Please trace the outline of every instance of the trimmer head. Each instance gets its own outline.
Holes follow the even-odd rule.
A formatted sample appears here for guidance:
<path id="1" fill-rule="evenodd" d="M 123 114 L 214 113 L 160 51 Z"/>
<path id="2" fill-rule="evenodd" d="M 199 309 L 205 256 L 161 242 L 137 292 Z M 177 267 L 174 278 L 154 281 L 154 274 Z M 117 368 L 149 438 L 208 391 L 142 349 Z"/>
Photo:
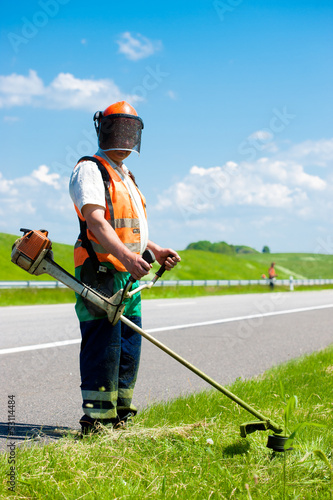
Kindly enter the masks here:
<path id="1" fill-rule="evenodd" d="M 268 436 L 268 441 L 266 446 L 274 451 L 281 452 L 283 452 L 293 450 L 293 446 L 286 449 L 285 446 L 286 443 L 289 438 L 288 436 L 281 436 L 274 434 Z"/>
<path id="2" fill-rule="evenodd" d="M 254 421 L 252 422 L 246 422 L 240 426 L 240 431 L 241 437 L 245 438 L 247 435 L 252 433 L 256 431 L 265 431 L 270 429 L 275 431 L 275 433 L 268 436 L 268 441 L 266 446 L 274 451 L 279 452 L 283 452 L 288 451 L 294 449 L 291 447 L 285 449 L 285 444 L 290 437 L 279 435 L 279 432 L 282 433 L 282 429 L 278 429 L 271 425 L 269 421 Z"/>

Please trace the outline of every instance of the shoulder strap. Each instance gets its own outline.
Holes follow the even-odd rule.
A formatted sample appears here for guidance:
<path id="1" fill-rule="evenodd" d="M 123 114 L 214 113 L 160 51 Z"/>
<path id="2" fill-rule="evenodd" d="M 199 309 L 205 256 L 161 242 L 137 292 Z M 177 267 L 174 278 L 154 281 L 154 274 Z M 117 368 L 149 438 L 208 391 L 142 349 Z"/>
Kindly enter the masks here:
<path id="1" fill-rule="evenodd" d="M 83 156 L 83 157 L 79 159 L 78 163 L 80 163 L 83 161 L 90 161 L 95 162 L 101 173 L 103 180 L 104 183 L 109 183 L 109 175 L 106 168 L 104 166 L 96 157 L 92 156 Z"/>
<path id="2" fill-rule="evenodd" d="M 97 275 L 98 275 L 100 271 L 104 271 L 106 266 L 101 266 L 96 254 L 89 239 L 87 235 L 87 223 L 79 218 L 80 229 L 80 233 L 79 237 L 82 241 L 82 245 L 87 251 Z M 89 156 L 84 156 L 77 162 L 79 163 L 83 161 L 91 161 L 95 163 L 101 173 L 105 189 L 105 194 L 109 209 L 111 217 L 111 224 L 114 229 L 113 205 L 110 196 L 109 190 L 110 182 L 109 175 L 107 170 L 104 166 L 97 158 Z"/>
<path id="3" fill-rule="evenodd" d="M 84 161 L 91 161 L 95 163 L 101 173 L 105 189 L 105 195 L 110 214 L 111 219 L 110 220 L 111 225 L 115 230 L 114 215 L 114 211 L 112 201 L 110 195 L 109 189 L 110 185 L 110 179 L 109 174 L 106 168 L 105 167 L 97 158 L 88 156 L 83 156 L 79 161 L 79 162 Z"/>
<path id="4" fill-rule="evenodd" d="M 114 215 L 114 211 L 112 201 L 110 195 L 109 189 L 110 185 L 110 179 L 109 174 L 106 168 L 105 167 L 96 157 L 85 156 L 80 159 L 78 163 L 82 162 L 83 161 L 90 161 L 94 162 L 97 166 L 102 176 L 103 181 L 105 190 L 105 195 L 110 214 L 111 219 L 110 220 L 111 225 L 115 230 Z"/>

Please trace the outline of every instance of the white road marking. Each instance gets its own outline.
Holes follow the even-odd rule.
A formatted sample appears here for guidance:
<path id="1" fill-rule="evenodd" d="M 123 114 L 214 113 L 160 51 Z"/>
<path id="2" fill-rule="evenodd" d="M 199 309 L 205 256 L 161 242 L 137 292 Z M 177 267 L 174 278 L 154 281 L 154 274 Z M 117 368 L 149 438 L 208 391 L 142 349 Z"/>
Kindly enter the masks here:
<path id="1" fill-rule="evenodd" d="M 157 307 L 182 307 L 186 305 L 191 305 L 191 306 L 196 304 L 196 302 L 180 302 L 176 303 L 173 303 L 157 304 Z"/>
<path id="2" fill-rule="evenodd" d="M 313 306 L 302 308 L 298 308 L 287 310 L 277 311 L 250 315 L 231 318 L 227 318 L 195 323 L 163 327 L 147 330 L 148 333 L 152 333 L 157 332 L 173 330 L 211 325 L 231 322 L 247 320 L 256 318 L 267 317 L 292 313 L 304 312 L 314 310 L 318 310 L 322 309 L 333 308 L 333 304 L 329 304 L 327 305 Z"/>
<path id="3" fill-rule="evenodd" d="M 48 343 L 34 345 L 17 347 L 11 348 L 1 349 L 0 351 L 0 355 L 2 354 L 6 354 L 15 353 L 34 350 L 41 349 L 51 348 L 56 347 L 69 345 L 74 344 L 81 342 L 81 339 L 70 339 L 72 340 L 59 341 Z"/>
<path id="4" fill-rule="evenodd" d="M 237 317 L 220 319 L 202 322 L 193 323 L 156 328 L 150 329 L 146 329 L 147 333 L 151 333 L 174 330 L 199 327 L 238 321 L 242 321 L 251 319 L 275 316 L 280 315 L 296 313 L 333 308 L 333 304 L 326 304 L 328 305 L 311 306 L 309 307 L 263 313 Z M 49 343 L 1 349 L 0 351 L 0 355 L 43 349 L 51 348 L 69 345 L 77 344 L 81 342 L 81 339 L 70 339 L 72 340 L 58 341 Z"/>

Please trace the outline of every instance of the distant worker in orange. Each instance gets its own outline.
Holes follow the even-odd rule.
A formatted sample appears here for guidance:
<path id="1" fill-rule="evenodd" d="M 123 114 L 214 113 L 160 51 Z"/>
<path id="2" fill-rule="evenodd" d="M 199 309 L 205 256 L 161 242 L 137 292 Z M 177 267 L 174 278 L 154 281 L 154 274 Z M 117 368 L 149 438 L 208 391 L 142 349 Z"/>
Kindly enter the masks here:
<path id="1" fill-rule="evenodd" d="M 275 280 L 277 276 L 275 269 L 275 262 L 272 262 L 270 267 L 268 271 L 268 276 L 270 288 L 273 290 L 274 288 Z"/>

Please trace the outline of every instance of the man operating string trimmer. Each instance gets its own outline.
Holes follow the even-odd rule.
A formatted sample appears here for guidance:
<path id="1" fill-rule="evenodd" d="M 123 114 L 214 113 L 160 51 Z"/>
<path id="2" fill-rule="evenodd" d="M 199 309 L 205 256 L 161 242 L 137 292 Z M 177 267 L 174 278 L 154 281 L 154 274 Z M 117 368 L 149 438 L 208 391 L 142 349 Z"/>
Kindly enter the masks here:
<path id="1" fill-rule="evenodd" d="M 74 249 L 75 275 L 79 280 L 111 295 L 124 287 L 130 275 L 137 281 L 148 274 L 152 265 L 141 257 L 146 248 L 151 250 L 159 263 L 169 270 L 180 261 L 179 254 L 170 248 L 162 248 L 149 240 L 144 197 L 139 190 L 132 175 L 122 162 L 134 151 L 139 153 L 143 123 L 132 106 L 123 101 L 111 105 L 102 112 L 95 112 L 94 119 L 99 148 L 95 156 L 81 158 L 75 167 L 70 180 L 70 194 L 80 221 L 80 234 Z M 84 416 L 80 419 L 83 434 L 97 430 L 101 424 L 109 424 L 114 427 L 122 427 L 137 411 L 131 402 L 139 365 L 141 346 L 141 335 L 120 321 L 114 327 L 108 320 L 106 313 L 82 297 L 77 295 L 76 312 L 79 319 L 82 338 L 80 358 L 81 386 Z M 141 327 L 141 314 L 140 293 L 127 300 L 124 315 L 137 325 Z"/>
<path id="2" fill-rule="evenodd" d="M 150 289 L 162 275 L 166 268 L 171 269 L 180 259 L 177 253 L 169 249 L 164 249 L 142 238 L 142 233 L 139 207 L 144 210 L 144 200 L 140 192 L 128 178 L 121 161 L 115 163 L 104 159 L 102 149 L 94 157 L 81 159 L 75 169 L 70 187 L 78 192 L 73 195 L 80 222 L 81 232 L 75 248 L 76 275 L 82 279 L 75 278 L 53 260 L 52 241 L 48 237 L 48 231 L 22 228 L 24 235 L 15 241 L 11 253 L 11 261 L 32 275 L 48 274 L 75 291 L 78 297 L 76 308 L 80 321 L 82 334 L 81 355 L 81 372 L 84 415 L 80 421 L 83 433 L 88 433 L 102 428 L 101 423 L 122 428 L 137 409 L 131 403 L 140 354 L 140 338 L 136 334 L 142 336 L 225 395 L 258 419 L 241 424 L 240 433 L 243 438 L 256 431 L 272 430 L 275 434 L 269 435 L 267 446 L 275 451 L 283 451 L 289 436 L 281 435 L 283 429 L 280 425 L 261 413 L 156 339 L 140 327 L 140 299 L 138 293 L 145 288 Z M 108 113 L 95 115 L 100 147 L 109 152 L 118 152 L 117 145 L 138 150 L 139 141 L 138 130 L 125 120 L 137 117 L 126 113 L 115 113 L 108 121 L 104 121 Z M 138 287 L 136 277 L 146 275 L 154 258 L 151 248 L 156 254 L 161 266 L 151 281 Z M 105 206 L 102 192 L 98 195 L 89 193 L 89 187 L 95 183 L 104 188 Z M 121 149 L 126 157 L 130 150 Z M 93 171 L 91 163 L 97 165 L 97 170 Z M 86 192 L 79 184 L 86 183 Z M 126 144 L 122 137 L 131 139 Z M 117 167 L 122 167 L 118 176 Z M 146 250 L 140 255 L 147 242 Z M 85 162 L 87 168 L 82 171 Z"/>

